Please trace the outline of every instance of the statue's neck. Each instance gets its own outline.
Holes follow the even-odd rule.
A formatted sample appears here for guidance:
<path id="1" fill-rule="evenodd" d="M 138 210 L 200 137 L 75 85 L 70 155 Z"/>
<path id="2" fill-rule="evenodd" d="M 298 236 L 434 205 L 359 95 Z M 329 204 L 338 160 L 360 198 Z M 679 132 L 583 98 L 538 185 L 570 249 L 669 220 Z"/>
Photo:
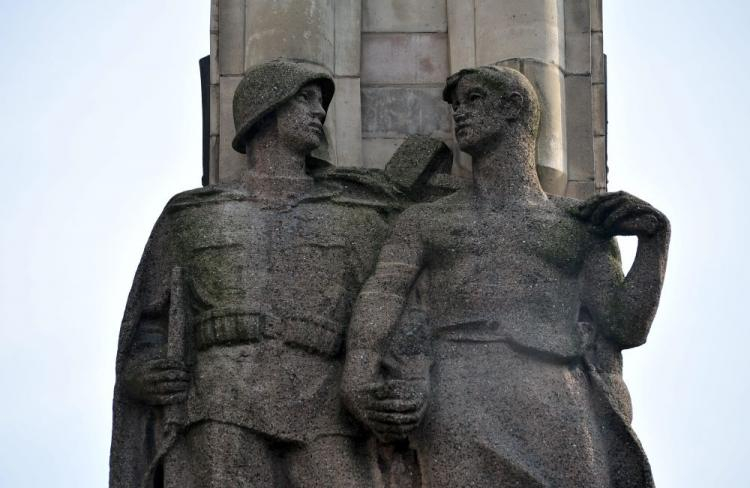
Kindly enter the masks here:
<path id="1" fill-rule="evenodd" d="M 247 146 L 247 153 L 248 169 L 243 177 L 243 183 L 247 188 L 252 188 L 259 197 L 271 199 L 287 198 L 292 195 L 302 193 L 308 190 L 314 179 L 305 172 L 306 154 L 295 150 L 284 144 L 278 137 L 258 135 Z"/>
<path id="2" fill-rule="evenodd" d="M 479 201 L 494 206 L 501 206 L 515 203 L 520 204 L 545 200 L 547 198 L 540 184 L 536 170 L 535 151 L 535 145 L 514 141 L 510 141 L 473 154 L 473 188 L 475 196 Z"/>
<path id="3" fill-rule="evenodd" d="M 306 178 L 305 168 L 306 154 L 289 146 L 273 134 L 259 135 L 253 138 L 247 146 L 247 159 L 251 173 L 267 178 L 277 177 L 288 178 Z"/>

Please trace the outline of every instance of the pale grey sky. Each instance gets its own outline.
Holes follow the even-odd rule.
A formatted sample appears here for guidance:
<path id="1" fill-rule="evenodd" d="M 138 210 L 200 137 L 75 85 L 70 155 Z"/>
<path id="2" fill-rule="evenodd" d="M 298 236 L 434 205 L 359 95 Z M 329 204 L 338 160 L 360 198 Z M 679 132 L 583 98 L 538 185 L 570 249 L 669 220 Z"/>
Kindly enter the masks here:
<path id="1" fill-rule="evenodd" d="M 119 323 L 132 276 L 152 223 L 171 194 L 200 185 L 201 155 L 198 59 L 208 53 L 209 0 L 0 1 L 0 59 L 4 76 L 0 77 L 0 164 L 7 181 L 0 197 L 0 318 L 0 487 L 97 487 L 106 485 L 114 362 Z M 626 377 L 633 396 L 636 428 L 649 455 L 659 487 L 744 487 L 750 430 L 745 409 L 750 397 L 746 348 L 750 342 L 745 307 L 749 299 L 744 287 L 750 268 L 744 254 L 748 233 L 743 189 L 750 176 L 746 148 L 748 20 L 750 5 L 743 0 L 605 0 L 605 50 L 609 57 L 610 189 L 625 189 L 655 204 L 673 220 L 673 242 L 663 300 L 648 345 L 626 354 Z"/>

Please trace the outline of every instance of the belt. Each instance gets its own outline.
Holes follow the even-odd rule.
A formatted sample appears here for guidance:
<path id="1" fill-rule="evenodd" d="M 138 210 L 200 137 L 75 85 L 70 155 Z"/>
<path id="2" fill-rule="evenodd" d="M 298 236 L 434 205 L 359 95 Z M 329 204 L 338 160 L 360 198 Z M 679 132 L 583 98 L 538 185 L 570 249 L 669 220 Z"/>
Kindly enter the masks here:
<path id="1" fill-rule="evenodd" d="M 434 328 L 433 336 L 436 340 L 434 344 L 447 343 L 469 343 L 481 344 L 504 343 L 521 350 L 530 351 L 535 351 L 549 358 L 562 358 L 565 362 L 573 358 L 579 358 L 592 347 L 596 332 L 592 323 L 579 321 L 566 328 L 561 327 L 557 330 L 545 329 L 534 329 L 519 327 L 512 327 L 500 321 L 480 319 L 453 324 L 439 325 Z"/>
<path id="2" fill-rule="evenodd" d="M 290 346 L 329 357 L 334 357 L 340 354 L 343 345 L 344 327 L 340 324 L 320 316 L 290 317 L 282 319 L 267 314 L 234 309 L 224 309 L 222 310 L 213 310 L 200 314 L 195 321 L 195 330 L 196 346 L 198 350 L 204 350 L 214 346 L 244 344 L 258 342 L 264 339 L 278 339 Z"/>

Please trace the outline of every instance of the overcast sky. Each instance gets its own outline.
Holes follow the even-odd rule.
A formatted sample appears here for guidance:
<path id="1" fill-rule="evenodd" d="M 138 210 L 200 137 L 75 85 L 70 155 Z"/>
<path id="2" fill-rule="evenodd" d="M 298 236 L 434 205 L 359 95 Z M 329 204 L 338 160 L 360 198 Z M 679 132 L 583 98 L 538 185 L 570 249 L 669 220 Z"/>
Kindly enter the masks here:
<path id="1" fill-rule="evenodd" d="M 115 352 L 119 324 L 128 289 L 149 230 L 167 199 L 176 192 L 201 185 L 200 89 L 197 60 L 208 53 L 209 0 L 64 0 L 0 0 L 0 163 L 6 180 L 0 199 L 0 487 L 106 487 Z M 748 349 L 750 336 L 745 310 L 750 298 L 745 288 L 750 270 L 745 254 L 748 221 L 743 191 L 750 178 L 747 154 L 749 3 L 743 0 L 605 0 L 605 45 L 609 69 L 610 190 L 625 189 L 653 203 L 671 219 L 674 232 L 663 300 L 647 346 L 626 353 L 625 374 L 634 400 L 635 428 L 648 452 L 658 487 L 745 487 L 750 451 Z M 625 243 L 625 255 L 632 255 L 632 244 Z"/>

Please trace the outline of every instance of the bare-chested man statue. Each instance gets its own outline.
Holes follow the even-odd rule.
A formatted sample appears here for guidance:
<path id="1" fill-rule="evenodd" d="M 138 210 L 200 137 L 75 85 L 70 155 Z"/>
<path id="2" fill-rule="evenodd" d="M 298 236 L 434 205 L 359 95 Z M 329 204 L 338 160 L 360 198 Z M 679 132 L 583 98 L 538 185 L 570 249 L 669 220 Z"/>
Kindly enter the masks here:
<path id="1" fill-rule="evenodd" d="M 473 186 L 435 202 L 411 206 L 400 217 L 381 252 L 376 270 L 359 295 L 350 327 L 343 381 L 343 399 L 353 413 L 383 439 L 408 436 L 420 456 L 421 470 L 429 487 L 547 487 L 564 488 L 647 487 L 653 484 L 647 460 L 629 426 L 628 396 L 621 383 L 620 350 L 644 344 L 657 307 L 665 270 L 670 231 L 667 219 L 649 204 L 624 192 L 597 195 L 585 202 L 550 196 L 542 190 L 535 169 L 535 148 L 541 109 L 534 88 L 520 72 L 507 68 L 491 66 L 461 71 L 448 79 L 443 98 L 452 105 L 458 146 L 473 157 Z M 430 319 L 433 367 L 423 378 L 390 380 L 381 375 L 384 350 L 408 299 L 422 302 Z M 634 234 L 639 240 L 637 256 L 629 273 L 624 277 L 614 237 Z"/>

